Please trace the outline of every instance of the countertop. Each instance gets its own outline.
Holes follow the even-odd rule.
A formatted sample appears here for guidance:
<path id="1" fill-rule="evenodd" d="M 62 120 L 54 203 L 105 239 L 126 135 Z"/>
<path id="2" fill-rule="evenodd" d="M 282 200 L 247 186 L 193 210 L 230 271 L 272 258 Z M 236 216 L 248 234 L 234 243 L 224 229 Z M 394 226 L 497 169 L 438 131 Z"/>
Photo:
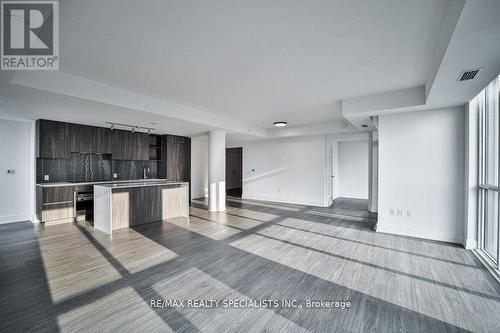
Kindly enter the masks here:
<path id="1" fill-rule="evenodd" d="M 64 182 L 42 183 L 37 183 L 36 186 L 47 187 L 53 187 L 74 186 L 91 185 L 106 184 L 110 184 L 110 185 L 114 184 L 135 183 L 140 182 L 144 183 L 151 182 L 157 182 L 155 183 L 164 182 L 169 182 L 168 180 L 164 179 L 139 179 L 135 180 L 122 180 L 106 181 L 84 182 Z"/>
<path id="2" fill-rule="evenodd" d="M 156 186 L 177 185 L 190 184 L 187 182 L 183 182 L 167 181 L 165 180 L 161 181 L 162 180 L 154 182 L 155 181 L 146 181 L 132 182 L 126 183 L 104 184 L 96 184 L 97 186 L 105 188 L 114 189 L 130 188 L 139 187 Z"/>

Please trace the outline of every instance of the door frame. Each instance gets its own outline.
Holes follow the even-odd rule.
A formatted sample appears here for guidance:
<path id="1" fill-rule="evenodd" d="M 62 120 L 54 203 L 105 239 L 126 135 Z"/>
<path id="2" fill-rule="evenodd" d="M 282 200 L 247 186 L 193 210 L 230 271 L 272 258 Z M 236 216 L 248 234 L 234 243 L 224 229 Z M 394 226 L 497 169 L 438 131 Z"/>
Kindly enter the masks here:
<path id="1" fill-rule="evenodd" d="M 342 133 L 329 135 L 326 137 L 325 150 L 325 166 L 324 189 L 324 206 L 327 207 L 331 206 L 333 202 L 332 195 L 332 188 L 331 183 L 332 169 L 331 165 L 332 161 L 332 144 L 338 144 L 342 142 L 354 142 L 365 141 L 369 143 L 371 138 L 371 132 L 364 132 L 358 133 Z M 372 178 L 372 162 L 369 158 L 369 186 Z M 369 190 L 369 202 L 373 201 L 372 200 L 372 194 Z M 378 177 L 378 172 L 376 174 Z"/>

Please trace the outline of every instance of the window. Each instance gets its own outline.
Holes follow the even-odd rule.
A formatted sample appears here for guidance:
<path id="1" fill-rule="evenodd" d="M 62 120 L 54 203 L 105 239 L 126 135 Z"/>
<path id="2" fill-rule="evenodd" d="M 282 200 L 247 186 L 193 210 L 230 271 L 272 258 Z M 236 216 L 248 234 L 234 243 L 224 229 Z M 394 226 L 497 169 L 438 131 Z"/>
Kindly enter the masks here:
<path id="1" fill-rule="evenodd" d="M 479 250 L 482 257 L 496 270 L 500 270 L 499 261 L 500 203 L 500 116 L 499 106 L 500 84 L 500 75 L 477 96 L 480 113 L 480 171 L 479 178 L 480 188 L 480 217 L 478 222 L 479 238 Z"/>

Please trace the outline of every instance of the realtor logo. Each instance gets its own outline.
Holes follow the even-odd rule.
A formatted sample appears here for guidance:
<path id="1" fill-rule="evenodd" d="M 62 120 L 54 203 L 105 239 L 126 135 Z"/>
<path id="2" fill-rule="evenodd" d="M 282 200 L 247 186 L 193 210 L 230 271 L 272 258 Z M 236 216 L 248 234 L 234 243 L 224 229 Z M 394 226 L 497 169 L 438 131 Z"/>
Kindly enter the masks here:
<path id="1" fill-rule="evenodd" d="M 59 66 L 59 1 L 2 1 L 1 6 L 1 70 L 58 70 Z"/>

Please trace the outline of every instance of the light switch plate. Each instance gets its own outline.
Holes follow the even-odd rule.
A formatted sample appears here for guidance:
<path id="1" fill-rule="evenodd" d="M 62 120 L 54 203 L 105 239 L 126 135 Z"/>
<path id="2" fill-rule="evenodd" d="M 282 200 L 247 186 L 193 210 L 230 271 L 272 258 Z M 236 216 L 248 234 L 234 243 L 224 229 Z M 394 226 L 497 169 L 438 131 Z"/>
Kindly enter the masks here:
<path id="1" fill-rule="evenodd" d="M 117 173 L 114 173 L 113 176 L 114 179 L 118 178 L 117 177 Z"/>
<path id="2" fill-rule="evenodd" d="M 49 181 L 50 178 L 49 175 L 44 175 L 44 181 Z"/>

